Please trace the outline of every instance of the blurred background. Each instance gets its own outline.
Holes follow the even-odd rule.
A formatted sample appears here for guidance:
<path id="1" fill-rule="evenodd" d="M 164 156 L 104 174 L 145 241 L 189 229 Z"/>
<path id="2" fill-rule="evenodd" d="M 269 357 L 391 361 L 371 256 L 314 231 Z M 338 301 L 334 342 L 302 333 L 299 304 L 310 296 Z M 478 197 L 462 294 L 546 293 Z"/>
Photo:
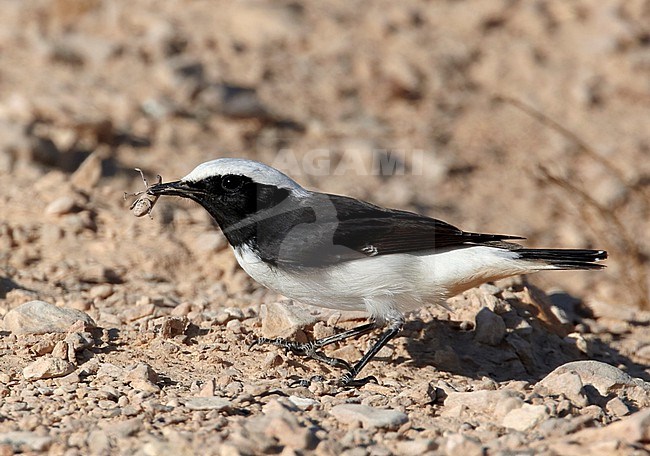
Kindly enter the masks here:
<path id="1" fill-rule="evenodd" d="M 224 241 L 202 209 L 184 201 L 160 201 L 151 219 L 133 217 L 122 194 L 144 189 L 135 167 L 140 167 L 151 181 L 160 173 L 166 181 L 182 177 L 201 162 L 224 156 L 253 158 L 277 166 L 309 188 L 355 196 L 382 205 L 418 211 L 469 230 L 524 235 L 529 247 L 602 248 L 611 252 L 604 272 L 543 273 L 530 279 L 547 290 L 561 289 L 584 301 L 627 307 L 649 307 L 650 169 L 650 1 L 483 0 L 391 1 L 138 1 L 58 0 L 54 1 L 3 1 L 0 19 L 0 179 L 0 297 L 4 310 L 35 296 L 84 309 L 99 305 L 103 318 L 146 295 L 172 306 L 188 300 L 235 306 L 243 293 L 264 293 L 238 269 Z M 377 173 L 377 159 L 395 164 L 396 173 Z"/>

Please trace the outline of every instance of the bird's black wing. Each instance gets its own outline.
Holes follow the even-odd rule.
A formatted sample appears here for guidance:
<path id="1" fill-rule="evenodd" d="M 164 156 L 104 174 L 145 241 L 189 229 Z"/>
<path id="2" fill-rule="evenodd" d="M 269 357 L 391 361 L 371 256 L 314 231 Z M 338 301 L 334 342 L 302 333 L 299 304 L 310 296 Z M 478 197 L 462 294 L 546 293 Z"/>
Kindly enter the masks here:
<path id="1" fill-rule="evenodd" d="M 274 231 L 258 237 L 260 252 L 263 259 L 285 265 L 308 266 L 326 265 L 371 256 L 439 249 L 445 247 L 492 242 L 522 238 L 514 236 L 487 234 L 465 232 L 445 222 L 410 212 L 383 208 L 348 197 L 325 194 L 316 194 L 300 202 L 299 207 L 285 213 L 273 221 Z M 276 230 L 279 225 L 287 229 Z"/>

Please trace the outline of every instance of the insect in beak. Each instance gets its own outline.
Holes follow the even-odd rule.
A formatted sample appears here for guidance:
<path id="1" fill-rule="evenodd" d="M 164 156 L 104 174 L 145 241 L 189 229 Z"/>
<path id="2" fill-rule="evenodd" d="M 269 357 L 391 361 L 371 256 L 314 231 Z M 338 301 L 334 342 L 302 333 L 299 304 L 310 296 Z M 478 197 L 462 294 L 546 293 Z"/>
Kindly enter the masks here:
<path id="1" fill-rule="evenodd" d="M 145 190 L 133 193 L 124 192 L 124 200 L 131 196 L 138 197 L 133 202 L 129 208 L 133 212 L 136 217 L 141 217 L 148 214 L 150 218 L 153 219 L 151 213 L 160 195 L 155 195 L 148 192 L 149 189 L 157 185 L 162 184 L 162 177 L 157 174 L 157 184 L 149 185 L 141 169 L 139 168 L 135 168 L 140 174 L 145 186 Z"/>

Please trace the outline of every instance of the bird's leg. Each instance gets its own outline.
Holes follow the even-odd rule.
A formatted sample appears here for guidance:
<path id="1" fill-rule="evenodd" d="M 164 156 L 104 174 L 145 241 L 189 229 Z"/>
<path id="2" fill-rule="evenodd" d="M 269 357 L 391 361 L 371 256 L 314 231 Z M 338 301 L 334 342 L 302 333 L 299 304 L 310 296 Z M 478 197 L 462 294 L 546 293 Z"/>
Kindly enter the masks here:
<path id="1" fill-rule="evenodd" d="M 343 375 L 338 383 L 343 386 L 361 386 L 373 380 L 376 382 L 376 378 L 371 376 L 356 380 L 356 377 L 366 364 L 392 339 L 398 334 L 401 329 L 404 321 L 400 319 L 390 323 L 388 329 L 382 334 L 378 340 L 358 362 L 348 369 L 348 372 Z"/>
<path id="2" fill-rule="evenodd" d="M 371 322 L 334 335 L 303 343 L 292 341 L 282 338 L 277 338 L 273 339 L 262 337 L 255 340 L 249 347 L 249 349 L 256 345 L 270 344 L 280 347 L 297 355 L 309 357 L 317 360 L 334 367 L 338 367 L 346 369 L 350 371 L 354 368 L 344 360 L 327 356 L 319 349 L 331 344 L 364 334 L 369 332 L 376 328 L 376 324 Z"/>

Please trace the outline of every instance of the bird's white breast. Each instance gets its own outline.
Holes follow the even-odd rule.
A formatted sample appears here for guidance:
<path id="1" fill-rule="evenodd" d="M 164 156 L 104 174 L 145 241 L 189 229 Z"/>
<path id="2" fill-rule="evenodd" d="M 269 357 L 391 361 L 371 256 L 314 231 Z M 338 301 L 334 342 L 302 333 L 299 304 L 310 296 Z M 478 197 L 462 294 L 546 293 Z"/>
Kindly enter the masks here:
<path id="1" fill-rule="evenodd" d="M 283 295 L 304 303 L 341 310 L 366 310 L 378 319 L 410 311 L 430 303 L 443 304 L 445 299 L 486 281 L 526 272 L 526 265 L 516 259 L 518 255 L 509 251 L 491 247 L 477 246 L 404 254 L 383 255 L 345 262 L 320 268 L 303 268 L 287 270 L 283 268 L 271 266 L 260 260 L 249 247 L 234 248 L 236 258 L 243 269 L 257 282 Z"/>

